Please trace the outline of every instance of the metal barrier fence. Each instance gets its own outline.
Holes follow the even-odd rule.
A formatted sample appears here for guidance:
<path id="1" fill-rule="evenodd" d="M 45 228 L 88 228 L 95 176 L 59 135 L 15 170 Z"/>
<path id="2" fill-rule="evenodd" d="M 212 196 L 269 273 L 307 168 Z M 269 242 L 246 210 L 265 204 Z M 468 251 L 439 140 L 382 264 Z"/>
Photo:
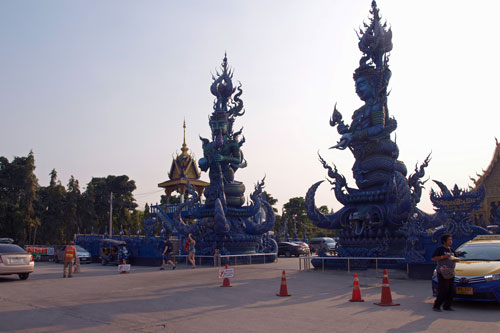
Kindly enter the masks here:
<path id="1" fill-rule="evenodd" d="M 262 253 L 258 254 L 250 254 L 230 255 L 220 255 L 218 265 L 221 266 L 221 262 L 222 258 L 228 258 L 229 262 L 231 261 L 231 258 L 234 258 L 234 265 L 237 265 L 237 258 L 240 257 L 249 257 L 249 264 L 252 264 L 252 257 L 258 257 L 262 256 L 263 258 L 263 262 L 265 265 L 266 261 L 266 256 L 275 256 L 275 258 L 273 261 L 269 261 L 269 263 L 274 262 L 275 262 L 277 258 L 277 254 L 272 253 L 264 254 L 266 253 Z"/>
<path id="2" fill-rule="evenodd" d="M 275 256 L 275 260 L 269 260 L 268 263 L 276 262 L 278 256 L 274 253 L 258 253 L 254 254 L 249 254 L 227 255 L 214 255 L 210 256 L 206 255 L 195 255 L 195 263 L 201 266 L 202 259 L 205 258 L 212 259 L 208 261 L 213 261 L 213 267 L 221 267 L 223 258 L 227 258 L 229 265 L 231 262 L 234 258 L 234 266 L 238 265 L 237 264 L 237 259 L 241 257 L 248 258 L 248 264 L 252 264 L 252 257 L 263 257 L 263 263 L 266 264 L 266 256 Z M 188 264 L 188 255 L 175 255 L 177 261 L 178 263 L 181 260 L 177 260 L 178 257 L 185 257 L 185 263 Z M 245 264 L 241 261 L 240 259 L 240 264 Z"/>
<path id="3" fill-rule="evenodd" d="M 405 258 L 399 257 L 335 257 L 331 256 L 327 257 L 307 256 L 297 258 L 299 262 L 299 270 L 311 270 L 311 259 L 320 259 L 322 262 L 322 271 L 325 271 L 325 261 L 330 260 L 343 260 L 347 261 L 347 271 L 351 272 L 351 260 L 374 260 L 375 264 L 376 272 L 378 275 L 379 261 L 388 260 L 405 260 Z M 278 258 L 277 254 L 256 253 L 256 254 L 221 255 L 214 255 L 210 256 L 206 255 L 195 255 L 195 263 L 200 266 L 203 258 L 208 259 L 207 261 L 213 262 L 213 267 L 221 267 L 223 258 L 227 258 L 229 265 L 234 258 L 233 264 L 235 267 L 238 263 L 238 258 L 248 258 L 248 264 L 252 264 L 252 257 L 263 257 L 263 263 L 266 264 L 266 256 L 275 256 L 274 260 L 267 262 L 270 263 L 275 262 Z M 177 262 L 180 264 L 181 260 L 177 260 L 180 256 L 185 258 L 185 263 L 188 264 L 188 255 L 175 255 Z M 407 274 L 409 274 L 409 264 L 407 262 L 406 267 Z M 240 260 L 240 264 L 245 264 L 247 263 Z"/>
<path id="4" fill-rule="evenodd" d="M 347 268 L 349 273 L 351 269 L 351 260 L 375 260 L 376 272 L 378 275 L 378 264 L 379 260 L 405 260 L 405 258 L 395 257 L 394 258 L 390 257 L 317 257 L 307 256 L 303 257 L 299 257 L 299 270 L 302 270 L 302 267 L 304 267 L 304 270 L 311 270 L 311 259 L 322 259 L 322 272 L 325 268 L 325 260 L 347 260 Z M 409 265 L 410 264 L 406 263 L 406 268 L 408 276 L 409 274 Z M 303 260 L 303 265 L 301 264 Z"/>

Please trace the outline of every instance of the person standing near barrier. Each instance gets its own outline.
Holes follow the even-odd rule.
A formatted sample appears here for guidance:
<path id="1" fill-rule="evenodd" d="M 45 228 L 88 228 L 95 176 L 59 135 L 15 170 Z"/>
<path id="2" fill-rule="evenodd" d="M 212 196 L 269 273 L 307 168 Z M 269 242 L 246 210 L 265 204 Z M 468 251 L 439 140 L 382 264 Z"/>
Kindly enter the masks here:
<path id="1" fill-rule="evenodd" d="M 81 272 L 80 267 L 80 260 L 78 256 L 78 251 L 76 251 L 75 261 L 74 264 L 75 268 L 74 269 L 74 273 L 79 273 Z"/>
<path id="2" fill-rule="evenodd" d="M 168 234 L 167 238 L 163 239 L 164 245 L 164 249 L 162 253 L 162 265 L 159 270 L 164 270 L 166 265 L 168 264 L 172 266 L 172 270 L 173 270 L 177 267 L 176 266 L 172 259 L 173 245 L 171 241 L 170 242 L 170 237 Z"/>
<path id="3" fill-rule="evenodd" d="M 68 273 L 68 277 L 70 278 L 72 277 L 73 269 L 73 261 L 77 255 L 74 241 L 70 241 L 68 245 L 65 248 L 64 259 L 63 278 L 67 277 L 66 276 L 66 272 L 67 268 L 69 268 Z"/>
<path id="4" fill-rule="evenodd" d="M 188 259 L 191 264 L 193 269 L 195 268 L 195 246 L 196 242 L 191 233 L 190 232 L 188 236 L 189 244 L 189 250 Z"/>
<path id="5" fill-rule="evenodd" d="M 435 250 L 432 256 L 431 260 L 437 262 L 436 272 L 437 272 L 438 283 L 437 296 L 433 306 L 433 310 L 439 312 L 441 311 L 441 305 L 443 305 L 443 310 L 450 311 L 454 311 L 451 307 L 454 291 L 455 263 L 461 260 L 456 257 L 455 251 L 451 248 L 452 242 L 452 235 L 445 233 L 440 238 L 442 245 Z"/>

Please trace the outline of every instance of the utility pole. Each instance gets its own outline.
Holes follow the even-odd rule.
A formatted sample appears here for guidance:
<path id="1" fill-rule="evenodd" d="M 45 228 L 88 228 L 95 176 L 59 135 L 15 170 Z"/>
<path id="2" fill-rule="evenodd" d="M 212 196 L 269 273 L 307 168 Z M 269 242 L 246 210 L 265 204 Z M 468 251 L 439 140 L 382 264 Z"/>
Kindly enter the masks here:
<path id="1" fill-rule="evenodd" d="M 110 214 L 109 227 L 109 236 L 111 239 L 112 233 L 112 204 L 113 196 L 113 192 L 111 192 L 110 195 L 110 212 L 109 216 Z"/>

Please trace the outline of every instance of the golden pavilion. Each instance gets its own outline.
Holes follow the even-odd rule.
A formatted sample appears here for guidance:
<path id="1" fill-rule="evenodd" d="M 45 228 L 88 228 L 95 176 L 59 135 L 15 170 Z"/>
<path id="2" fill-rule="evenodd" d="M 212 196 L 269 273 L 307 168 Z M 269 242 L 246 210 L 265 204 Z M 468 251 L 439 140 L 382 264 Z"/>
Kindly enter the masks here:
<path id="1" fill-rule="evenodd" d="M 181 150 L 181 154 L 177 154 L 177 157 L 173 159 L 168 175 L 170 179 L 158 184 L 158 187 L 165 189 L 165 193 L 168 199 L 174 191 L 178 192 L 181 196 L 181 202 L 183 201 L 186 191 L 187 179 L 201 198 L 204 188 L 211 184 L 204 181 L 200 180 L 201 173 L 196 164 L 194 157 L 188 153 L 188 148 L 186 142 L 186 124 L 184 120 L 183 126 L 184 130 L 184 138 Z"/>

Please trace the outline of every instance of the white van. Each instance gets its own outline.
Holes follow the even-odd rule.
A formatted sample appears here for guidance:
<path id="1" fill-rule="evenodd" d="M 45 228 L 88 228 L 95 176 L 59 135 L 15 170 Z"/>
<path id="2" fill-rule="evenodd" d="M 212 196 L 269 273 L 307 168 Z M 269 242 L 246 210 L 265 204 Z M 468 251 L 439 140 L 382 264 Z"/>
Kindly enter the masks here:
<path id="1" fill-rule="evenodd" d="M 326 252 L 328 252 L 332 254 L 335 254 L 337 249 L 337 241 L 330 237 L 316 237 L 318 238 L 314 238 L 310 239 L 309 244 L 312 253 L 314 253 L 318 250 L 322 250 Z"/>

